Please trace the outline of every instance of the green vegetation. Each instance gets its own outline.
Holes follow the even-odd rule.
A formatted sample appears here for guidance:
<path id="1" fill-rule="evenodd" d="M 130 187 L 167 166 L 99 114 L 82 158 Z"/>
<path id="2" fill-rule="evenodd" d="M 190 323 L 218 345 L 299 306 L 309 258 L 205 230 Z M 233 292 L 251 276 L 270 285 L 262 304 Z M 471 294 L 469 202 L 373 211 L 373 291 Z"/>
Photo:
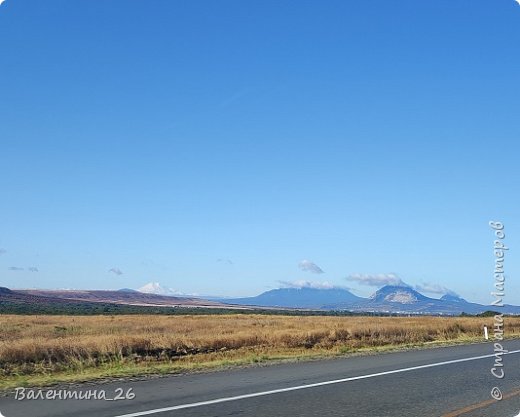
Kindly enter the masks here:
<path id="1" fill-rule="evenodd" d="M 398 316 L 397 314 L 375 313 L 360 313 L 345 311 L 339 311 L 272 309 L 242 309 L 195 307 L 141 306 L 107 303 L 72 301 L 63 299 L 58 302 L 19 303 L 0 299 L 0 314 L 31 315 L 60 315 L 81 316 L 104 315 L 217 315 L 244 314 L 277 315 L 300 316 L 372 316 L 376 317 L 385 316 Z"/>

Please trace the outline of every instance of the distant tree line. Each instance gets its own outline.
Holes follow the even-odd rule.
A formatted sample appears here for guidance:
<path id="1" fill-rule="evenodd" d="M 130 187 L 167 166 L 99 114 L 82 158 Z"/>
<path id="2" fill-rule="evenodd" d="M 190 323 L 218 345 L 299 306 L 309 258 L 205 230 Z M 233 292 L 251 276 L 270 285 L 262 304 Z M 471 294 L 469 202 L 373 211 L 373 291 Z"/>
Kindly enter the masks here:
<path id="1" fill-rule="evenodd" d="M 318 310 L 258 309 L 253 308 L 246 309 L 210 308 L 198 307 L 170 307 L 138 306 L 106 303 L 78 302 L 44 303 L 40 302 L 34 303 L 23 303 L 0 299 L 0 314 L 38 315 L 133 315 L 212 315 L 252 314 L 267 315 L 304 316 L 372 316 L 376 317 L 387 316 L 409 316 L 405 315 L 384 313 L 373 313 L 352 312 L 341 310 L 328 311 Z"/>

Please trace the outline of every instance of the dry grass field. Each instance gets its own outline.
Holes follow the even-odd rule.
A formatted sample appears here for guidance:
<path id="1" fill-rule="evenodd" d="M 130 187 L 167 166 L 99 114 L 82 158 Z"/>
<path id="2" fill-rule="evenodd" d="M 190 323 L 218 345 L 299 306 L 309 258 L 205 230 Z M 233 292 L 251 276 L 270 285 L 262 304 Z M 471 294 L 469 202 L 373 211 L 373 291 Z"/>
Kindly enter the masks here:
<path id="1" fill-rule="evenodd" d="M 0 320 L 0 389 L 23 385 L 38 385 L 61 381 L 74 381 L 105 377 L 180 372 L 279 359 L 296 359 L 333 356 L 349 353 L 376 351 L 405 347 L 467 342 L 482 340 L 483 326 L 488 325 L 492 330 L 493 318 L 393 317 L 308 317 L 252 315 L 165 316 L 35 316 L 1 315 Z M 507 337 L 520 337 L 520 318 L 505 318 Z"/>

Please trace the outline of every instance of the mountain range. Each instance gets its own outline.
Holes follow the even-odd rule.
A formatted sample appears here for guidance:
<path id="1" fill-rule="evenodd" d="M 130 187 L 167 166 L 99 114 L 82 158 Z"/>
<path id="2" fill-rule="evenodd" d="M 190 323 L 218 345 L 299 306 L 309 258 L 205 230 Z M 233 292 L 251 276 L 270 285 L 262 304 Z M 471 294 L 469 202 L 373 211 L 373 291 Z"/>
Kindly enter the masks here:
<path id="1" fill-rule="evenodd" d="M 236 298 L 216 298 L 188 296 L 180 296 L 177 291 L 166 289 L 157 283 L 150 283 L 137 290 L 125 288 L 116 291 L 98 290 L 11 290 L 0 287 L 0 307 L 8 305 L 22 307 L 26 305 L 45 305 L 47 310 L 66 304 L 71 307 L 94 308 L 102 304 L 148 307 L 199 307 L 227 309 L 248 309 L 252 308 L 273 309 L 291 309 L 337 311 L 344 311 L 360 313 L 403 314 L 441 315 L 480 314 L 489 311 L 497 311 L 506 314 L 520 315 L 520 307 L 511 305 L 500 307 L 472 303 L 454 294 L 445 294 L 440 299 L 428 297 L 405 285 L 388 285 L 381 288 L 368 298 L 356 296 L 346 288 L 313 288 L 309 287 L 272 289 L 254 297 Z"/>
<path id="2" fill-rule="evenodd" d="M 283 288 L 271 290 L 254 297 L 229 299 L 221 299 L 220 302 L 228 304 L 267 307 L 294 308 L 328 310 L 341 310 L 355 312 L 365 312 L 407 314 L 455 315 L 464 313 L 471 314 L 479 314 L 490 310 L 502 312 L 506 314 L 520 314 L 520 306 L 507 305 L 503 307 L 489 306 L 469 302 L 459 296 L 452 294 L 445 294 L 439 299 L 428 297 L 405 285 L 388 285 L 381 288 L 368 298 L 358 297 L 346 289 L 339 288 L 329 289 L 303 288 Z"/>

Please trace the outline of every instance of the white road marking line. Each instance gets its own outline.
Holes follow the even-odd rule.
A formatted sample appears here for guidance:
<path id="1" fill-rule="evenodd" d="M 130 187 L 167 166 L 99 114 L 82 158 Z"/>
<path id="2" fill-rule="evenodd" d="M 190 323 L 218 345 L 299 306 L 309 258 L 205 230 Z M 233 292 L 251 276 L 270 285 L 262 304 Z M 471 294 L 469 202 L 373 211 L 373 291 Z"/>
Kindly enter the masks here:
<path id="1" fill-rule="evenodd" d="M 115 416 L 113 417 L 138 417 L 172 411 L 209 405 L 246 399 L 276 394 L 311 388 L 341 383 L 393 374 L 434 367 L 494 357 L 494 353 L 480 356 L 447 361 L 394 370 L 371 374 L 321 382 L 310 384 L 272 390 L 216 399 L 167 407 L 145 411 Z M 520 349 L 503 354 L 505 355 L 520 353 Z"/>

